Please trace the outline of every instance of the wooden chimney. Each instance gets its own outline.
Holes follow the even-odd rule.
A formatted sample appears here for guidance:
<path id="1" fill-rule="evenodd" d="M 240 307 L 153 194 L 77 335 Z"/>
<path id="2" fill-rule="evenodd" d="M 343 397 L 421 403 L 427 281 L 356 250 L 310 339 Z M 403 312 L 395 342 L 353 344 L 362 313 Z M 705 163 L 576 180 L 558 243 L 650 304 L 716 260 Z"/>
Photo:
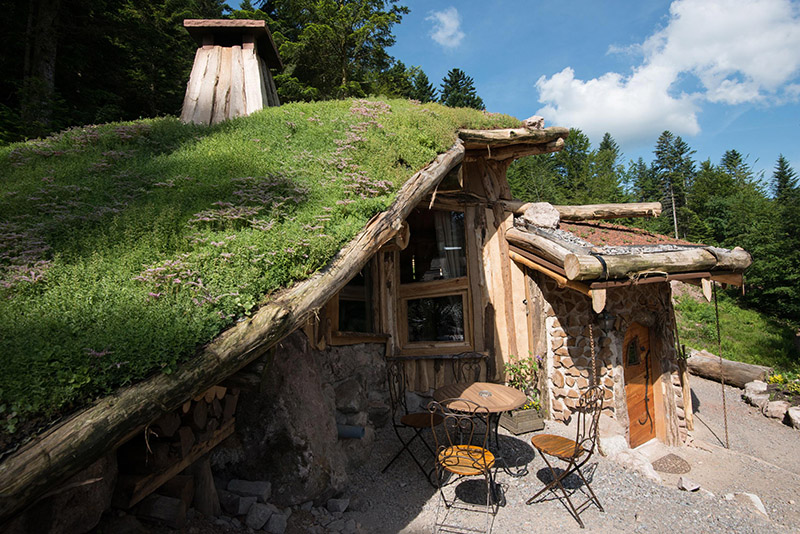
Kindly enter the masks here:
<path id="1" fill-rule="evenodd" d="M 281 70 L 283 66 L 268 28 L 263 20 L 186 19 L 183 24 L 198 46 L 183 105 L 181 119 L 185 123 L 215 124 L 231 118 L 248 115 L 267 106 L 280 106 L 275 84 L 270 72 L 270 68 Z"/>

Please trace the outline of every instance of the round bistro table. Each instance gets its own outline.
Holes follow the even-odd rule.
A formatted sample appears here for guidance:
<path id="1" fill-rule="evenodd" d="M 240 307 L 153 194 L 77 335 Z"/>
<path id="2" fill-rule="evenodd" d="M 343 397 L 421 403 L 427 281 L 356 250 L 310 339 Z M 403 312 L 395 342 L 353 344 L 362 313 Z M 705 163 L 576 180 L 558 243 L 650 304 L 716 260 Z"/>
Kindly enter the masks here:
<path id="1" fill-rule="evenodd" d="M 500 384 L 481 382 L 472 383 L 455 383 L 436 389 L 433 394 L 434 399 L 439 402 L 449 399 L 459 398 L 469 400 L 485 408 L 492 414 L 498 414 L 520 408 L 528 401 L 524 393 L 514 388 Z M 449 404 L 454 410 L 468 410 L 468 405 L 456 402 Z"/>
<path id="2" fill-rule="evenodd" d="M 517 409 L 523 406 L 528 400 L 524 393 L 514 388 L 500 384 L 483 382 L 462 383 L 449 384 L 435 390 L 433 396 L 438 403 L 450 399 L 465 399 L 486 408 L 489 413 L 489 427 L 494 426 L 494 436 L 496 459 L 502 461 L 504 470 L 511 476 L 518 477 L 527 475 L 527 469 L 523 467 L 515 472 L 511 471 L 503 456 L 499 443 L 499 421 L 501 413 Z M 456 401 L 449 403 L 449 407 L 457 411 L 469 411 L 473 408 L 466 403 Z"/>

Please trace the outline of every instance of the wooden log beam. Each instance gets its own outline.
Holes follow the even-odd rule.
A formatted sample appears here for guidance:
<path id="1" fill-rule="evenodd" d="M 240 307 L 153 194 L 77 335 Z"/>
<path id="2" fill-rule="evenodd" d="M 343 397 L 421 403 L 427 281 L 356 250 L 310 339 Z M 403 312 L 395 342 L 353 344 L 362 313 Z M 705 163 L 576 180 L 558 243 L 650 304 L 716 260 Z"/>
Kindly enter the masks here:
<path id="1" fill-rule="evenodd" d="M 584 280 L 615 279 L 633 277 L 639 274 L 654 271 L 667 273 L 701 271 L 707 271 L 717 266 L 717 257 L 701 247 L 681 250 L 657 253 L 646 253 L 615 255 L 568 254 L 564 261 L 564 267 L 568 280 Z"/>
<path id="2" fill-rule="evenodd" d="M 188 399 L 208 389 L 262 355 L 271 346 L 299 327 L 318 310 L 357 273 L 378 250 L 401 230 L 403 221 L 422 198 L 429 193 L 448 172 L 463 160 L 464 146 L 459 142 L 403 184 L 390 208 L 372 218 L 363 230 L 320 272 L 277 295 L 252 316 L 223 333 L 170 375 L 161 374 L 107 396 L 47 431 L 0 463 L 0 523 L 4 522 L 47 491 L 87 466 L 108 450 L 115 448 L 162 414 L 177 408 Z"/>
<path id="3" fill-rule="evenodd" d="M 747 382 L 755 380 L 765 380 L 766 376 L 772 372 L 772 368 L 763 366 L 722 359 L 717 356 L 706 351 L 699 351 L 693 353 L 687 360 L 688 371 L 692 374 L 720 382 L 724 376 L 725 384 L 743 388 Z"/>
<path id="4" fill-rule="evenodd" d="M 540 254 L 548 260 L 552 261 L 558 265 L 563 265 L 568 255 L 572 253 L 569 249 L 544 237 L 537 234 L 522 231 L 516 228 L 511 228 L 506 233 L 506 239 L 511 243 L 528 250 L 532 249 Z"/>
<path id="5" fill-rule="evenodd" d="M 521 144 L 531 144 L 542 145 L 558 140 L 567 138 L 569 134 L 569 129 L 562 127 L 551 127 L 543 129 L 534 129 L 530 130 L 526 128 L 486 130 L 475 130 L 463 129 L 458 132 L 459 137 L 463 142 L 466 150 L 479 149 L 485 149 L 488 145 L 493 150 L 498 147 Z"/>
<path id="6" fill-rule="evenodd" d="M 621 203 L 586 205 L 556 205 L 552 206 L 559 212 L 561 221 L 584 221 L 621 218 L 656 217 L 660 215 L 662 207 L 660 202 L 648 202 L 644 203 Z M 518 200 L 504 201 L 507 209 L 521 216 L 533 204 Z"/>
<path id="7" fill-rule="evenodd" d="M 533 155 L 537 155 L 561 151 L 565 145 L 564 140 L 560 138 L 543 144 L 524 143 L 513 145 L 493 147 L 492 145 L 485 145 L 480 148 L 474 148 L 466 152 L 465 159 L 468 161 L 473 161 L 481 158 L 485 158 L 489 160 L 503 161 Z"/>

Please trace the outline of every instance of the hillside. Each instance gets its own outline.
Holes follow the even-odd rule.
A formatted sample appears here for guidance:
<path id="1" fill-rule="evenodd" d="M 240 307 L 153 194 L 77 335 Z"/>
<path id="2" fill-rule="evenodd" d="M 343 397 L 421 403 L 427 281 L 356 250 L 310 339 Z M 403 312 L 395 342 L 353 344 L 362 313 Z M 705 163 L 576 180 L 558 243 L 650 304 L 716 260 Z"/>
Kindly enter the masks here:
<path id="1" fill-rule="evenodd" d="M 388 206 L 400 184 L 455 142 L 457 128 L 515 127 L 519 122 L 511 117 L 403 100 L 351 100 L 276 107 L 214 127 L 184 125 L 172 118 L 74 128 L 48 138 L 0 148 L 0 348 L 5 369 L 0 378 L 0 431 L 7 437 L 0 444 L 4 449 L 13 434 L 31 430 L 103 394 L 157 372 L 169 373 L 224 329 L 250 313 L 273 292 L 317 271 L 376 213 Z"/>

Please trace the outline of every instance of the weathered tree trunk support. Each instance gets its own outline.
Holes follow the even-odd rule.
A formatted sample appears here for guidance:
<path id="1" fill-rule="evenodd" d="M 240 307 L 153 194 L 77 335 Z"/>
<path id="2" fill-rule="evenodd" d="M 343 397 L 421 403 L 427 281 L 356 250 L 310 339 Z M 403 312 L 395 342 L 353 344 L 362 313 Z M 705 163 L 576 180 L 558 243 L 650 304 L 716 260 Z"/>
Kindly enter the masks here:
<path id="1" fill-rule="evenodd" d="M 750 255 L 742 249 L 727 250 L 710 247 L 699 247 L 689 249 L 659 253 L 645 253 L 614 255 L 567 254 L 563 264 L 568 279 L 576 280 L 618 279 L 628 277 L 652 270 L 654 265 L 659 265 L 658 271 L 668 273 L 692 272 L 709 270 L 742 271 L 751 265 Z"/>
<path id="2" fill-rule="evenodd" d="M 283 292 L 262 307 L 250 318 L 227 330 L 171 375 L 161 374 L 104 398 L 41 435 L 0 464 L 0 524 L 40 497 L 47 491 L 87 466 L 103 453 L 118 446 L 162 414 L 178 408 L 188 399 L 208 389 L 260 356 L 272 345 L 300 326 L 350 280 L 381 247 L 401 231 L 403 221 L 444 176 L 464 159 L 464 147 L 459 142 L 404 184 L 391 206 L 368 222 L 365 229 L 340 251 L 323 271 Z"/>
<path id="3" fill-rule="evenodd" d="M 725 384 L 743 388 L 749 382 L 756 380 L 764 380 L 768 374 L 772 372 L 772 368 L 768 367 L 723 359 L 720 366 L 720 357 L 704 351 L 699 351 L 692 354 L 687 360 L 688 371 L 692 374 L 720 382 L 723 375 Z"/>
<path id="4" fill-rule="evenodd" d="M 646 203 L 618 203 L 574 206 L 570 205 L 556 205 L 552 206 L 559 212 L 561 221 L 586 221 L 621 218 L 658 217 L 661 213 L 662 207 L 660 202 L 648 202 Z M 533 204 L 518 200 L 504 201 L 506 208 L 521 216 Z"/>

